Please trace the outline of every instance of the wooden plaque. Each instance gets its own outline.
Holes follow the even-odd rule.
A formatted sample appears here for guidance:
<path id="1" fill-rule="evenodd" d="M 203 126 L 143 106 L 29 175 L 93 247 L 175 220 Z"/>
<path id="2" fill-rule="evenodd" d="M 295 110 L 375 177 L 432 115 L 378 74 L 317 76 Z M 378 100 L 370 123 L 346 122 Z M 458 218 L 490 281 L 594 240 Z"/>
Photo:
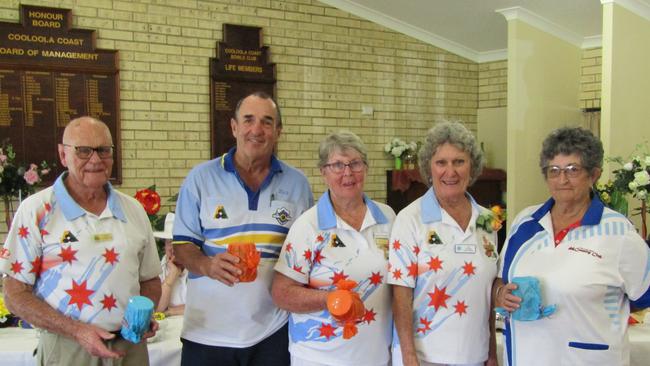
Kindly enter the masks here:
<path id="1" fill-rule="evenodd" d="M 20 23 L 0 22 L 0 136 L 9 138 L 16 153 L 16 159 L 20 164 L 39 163 L 44 160 L 57 165 L 56 169 L 46 177 L 49 182 L 53 181 L 64 169 L 58 160 L 57 145 L 61 140 L 64 128 L 72 118 L 88 115 L 104 121 L 110 129 L 116 149 L 111 180 L 115 183 L 121 183 L 121 167 L 119 105 L 118 51 L 95 49 L 95 30 L 71 29 L 72 19 L 71 10 L 36 6 L 20 5 Z"/>
<path id="2" fill-rule="evenodd" d="M 212 158 L 222 155 L 235 145 L 235 141 L 230 125 L 230 119 L 233 118 L 237 102 L 246 95 L 258 91 L 264 91 L 275 98 L 275 87 L 276 83 L 275 64 L 267 62 L 268 58 L 268 47 L 262 46 L 262 29 L 258 27 L 224 24 L 223 29 L 224 41 L 217 44 L 217 58 L 211 58 L 210 66 L 211 84 L 211 148 Z"/>

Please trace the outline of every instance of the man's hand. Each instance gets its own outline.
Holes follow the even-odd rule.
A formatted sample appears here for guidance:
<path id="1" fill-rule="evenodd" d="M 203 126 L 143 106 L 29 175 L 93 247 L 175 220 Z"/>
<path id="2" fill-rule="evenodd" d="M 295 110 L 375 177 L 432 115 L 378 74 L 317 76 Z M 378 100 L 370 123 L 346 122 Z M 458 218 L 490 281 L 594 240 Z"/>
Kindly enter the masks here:
<path id="1" fill-rule="evenodd" d="M 219 281 L 231 287 L 235 284 L 239 282 L 239 276 L 241 275 L 242 271 L 235 266 L 240 260 L 238 257 L 226 252 L 211 257 L 207 257 L 203 264 L 203 272 L 209 277 Z"/>
<path id="2" fill-rule="evenodd" d="M 75 333 L 75 340 L 87 351 L 93 356 L 103 358 L 119 358 L 125 356 L 125 352 L 119 351 L 111 350 L 106 347 L 104 340 L 114 339 L 115 335 L 105 330 L 93 325 L 82 323 L 77 323 L 77 330 Z"/>

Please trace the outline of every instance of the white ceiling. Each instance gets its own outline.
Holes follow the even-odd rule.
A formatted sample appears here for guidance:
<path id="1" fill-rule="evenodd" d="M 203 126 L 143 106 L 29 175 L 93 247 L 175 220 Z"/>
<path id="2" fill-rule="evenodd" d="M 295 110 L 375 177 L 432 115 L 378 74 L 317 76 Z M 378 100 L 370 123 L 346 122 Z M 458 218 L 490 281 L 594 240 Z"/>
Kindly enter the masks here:
<path id="1" fill-rule="evenodd" d="M 478 62 L 482 62 L 506 58 L 507 39 L 507 25 L 506 16 L 511 14 L 558 36 L 581 47 L 589 47 L 600 46 L 600 39 L 602 32 L 602 9 L 601 0 L 319 0 L 322 2 L 363 18 Z M 603 2 L 616 2 L 628 8 L 633 7 L 650 8 L 650 0 L 603 0 Z M 509 9 L 502 14 L 498 11 Z"/>

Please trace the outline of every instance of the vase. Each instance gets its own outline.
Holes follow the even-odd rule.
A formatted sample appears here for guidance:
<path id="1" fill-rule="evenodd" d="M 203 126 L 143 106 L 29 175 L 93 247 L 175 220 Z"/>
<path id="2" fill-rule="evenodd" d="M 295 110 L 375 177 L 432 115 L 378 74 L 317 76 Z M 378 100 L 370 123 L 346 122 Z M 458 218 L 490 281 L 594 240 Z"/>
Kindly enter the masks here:
<path id="1" fill-rule="evenodd" d="M 412 152 L 408 152 L 404 157 L 403 161 L 403 165 L 405 169 L 407 169 L 412 170 L 416 168 L 416 164 L 417 158 L 416 154 Z"/>
<path id="2" fill-rule="evenodd" d="M 401 158 L 399 157 L 395 157 L 395 170 L 401 170 L 403 167 L 403 162 Z"/>

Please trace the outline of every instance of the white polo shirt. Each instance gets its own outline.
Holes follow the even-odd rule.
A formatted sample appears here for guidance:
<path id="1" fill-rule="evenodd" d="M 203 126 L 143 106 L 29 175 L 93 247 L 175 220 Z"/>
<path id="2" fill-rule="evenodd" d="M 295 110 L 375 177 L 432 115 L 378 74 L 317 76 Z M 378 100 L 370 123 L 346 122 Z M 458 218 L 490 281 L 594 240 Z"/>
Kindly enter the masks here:
<path id="1" fill-rule="evenodd" d="M 345 279 L 357 281 L 357 287 L 353 290 L 360 295 L 366 309 L 363 321 L 357 324 L 358 334 L 349 339 L 342 339 L 343 325 L 335 321 L 327 310 L 303 314 L 291 313 L 289 319 L 290 351 L 293 357 L 326 365 L 374 366 L 387 364 L 390 356 L 392 318 L 390 292 L 386 282 L 387 254 L 385 250 L 395 214 L 390 207 L 364 197 L 367 209 L 360 231 L 355 230 L 336 215 L 327 192 L 319 200 L 317 204 L 302 215 L 291 228 L 286 239 L 275 270 L 294 280 L 312 288 L 330 291 L 336 289 L 335 284 L 338 280 Z"/>
<path id="2" fill-rule="evenodd" d="M 140 282 L 156 278 L 160 272 L 160 264 L 150 224 L 143 208 L 136 200 L 115 190 L 107 183 L 108 199 L 106 207 L 99 216 L 86 211 L 77 204 L 68 193 L 63 182 L 66 172 L 55 181 L 54 185 L 26 198 L 18 208 L 4 247 L 10 253 L 0 258 L 0 271 L 11 277 L 34 287 L 34 294 L 62 314 L 86 323 L 94 324 L 109 331 L 120 330 L 124 311 L 130 297 L 140 294 Z"/>
<path id="3" fill-rule="evenodd" d="M 516 217 L 502 254 L 499 273 L 507 283 L 514 277 L 533 276 L 539 279 L 544 305 L 557 304 L 556 312 L 549 317 L 534 321 L 510 321 L 506 323 L 506 343 L 504 359 L 512 366 L 573 365 L 629 365 L 629 346 L 627 340 L 627 323 L 630 299 L 650 303 L 650 250 L 626 217 L 604 206 L 599 199 L 594 198 L 581 221 L 581 225 L 569 231 L 565 238 L 556 246 L 550 214 L 554 202 L 551 198 L 545 204 L 527 208 Z"/>
<path id="4" fill-rule="evenodd" d="M 484 362 L 488 357 L 490 332 L 489 326 L 491 287 L 497 271 L 496 232 L 489 233 L 475 225 L 478 214 L 489 211 L 478 205 L 472 198 L 472 214 L 470 222 L 465 231 L 441 208 L 433 191 L 429 189 L 425 194 L 400 211 L 394 223 L 390 240 L 388 284 L 413 288 L 413 326 L 415 346 L 419 360 L 433 363 L 454 364 L 466 364 Z"/>
<path id="5" fill-rule="evenodd" d="M 289 228 L 298 216 L 313 204 L 313 199 L 307 179 L 301 172 L 272 157 L 270 173 L 262 184 L 258 192 L 253 192 L 243 183 L 234 166 L 234 149 L 221 157 L 201 164 L 191 170 L 180 189 L 173 228 L 173 245 L 197 245 L 206 256 L 213 256 L 227 251 L 229 243 L 253 242 L 261 255 L 255 281 L 236 284 L 230 287 L 216 280 L 190 272 L 188 280 L 183 329 L 180 337 L 203 345 L 240 348 L 253 346 L 274 333 L 286 323 L 288 314 L 273 303 L 270 291 L 274 267 Z"/>

